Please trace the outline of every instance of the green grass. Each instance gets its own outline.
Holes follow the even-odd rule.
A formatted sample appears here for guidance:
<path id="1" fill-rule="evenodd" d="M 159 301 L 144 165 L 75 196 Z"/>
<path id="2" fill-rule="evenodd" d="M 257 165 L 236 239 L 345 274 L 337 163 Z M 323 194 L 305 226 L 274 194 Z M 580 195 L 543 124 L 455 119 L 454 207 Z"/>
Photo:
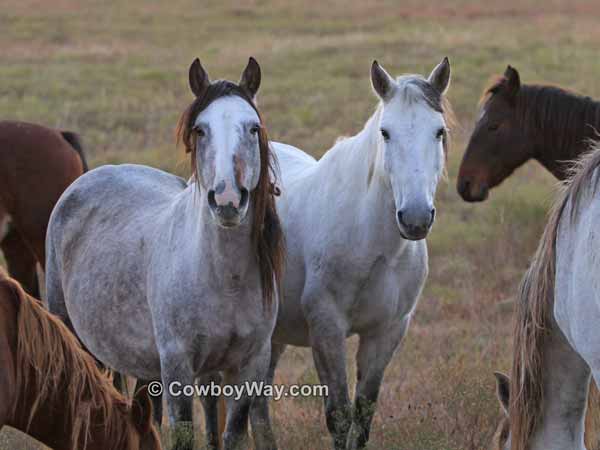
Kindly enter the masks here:
<path id="1" fill-rule="evenodd" d="M 449 158 L 449 181 L 439 187 L 438 219 L 430 239 L 430 278 L 405 343 L 388 370 L 372 432 L 371 450 L 476 450 L 486 448 L 499 415 L 492 370 L 509 368 L 511 336 L 511 300 L 540 234 L 553 193 L 553 179 L 535 164 L 527 165 L 493 193 L 486 204 L 470 205 L 462 202 L 455 191 L 455 177 L 481 92 L 492 74 L 501 73 L 508 63 L 520 69 L 522 80 L 557 83 L 592 96 L 600 97 L 599 6 L 591 1 L 560 1 L 508 0 L 493 4 L 462 0 L 443 2 L 401 1 L 320 1 L 248 0 L 228 5 L 215 1 L 172 0 L 168 2 L 133 0 L 125 2 L 5 0 L 0 10 L 0 117 L 32 121 L 80 132 L 92 165 L 126 162 L 147 164 L 186 175 L 188 164 L 181 150 L 175 147 L 173 133 L 178 116 L 192 98 L 187 85 L 187 70 L 193 58 L 199 55 L 212 77 L 237 80 L 250 55 L 256 56 L 264 72 L 259 101 L 273 139 L 291 143 L 320 157 L 340 135 L 356 133 L 376 106 L 368 78 L 371 61 L 377 58 L 391 73 L 428 72 L 445 54 L 451 58 L 453 77 L 449 96 L 460 122 Z M 320 402 L 287 399 L 272 406 L 280 449 L 328 449 L 329 439 Z M 309 351 L 291 348 L 284 357 L 276 381 L 286 383 L 317 381 Z M 30 448 L 18 437 L 4 431 L 0 436 L 1 450 Z M 349 359 L 349 373 L 354 374 L 354 363 Z M 350 356 L 357 343 L 352 339 Z"/>

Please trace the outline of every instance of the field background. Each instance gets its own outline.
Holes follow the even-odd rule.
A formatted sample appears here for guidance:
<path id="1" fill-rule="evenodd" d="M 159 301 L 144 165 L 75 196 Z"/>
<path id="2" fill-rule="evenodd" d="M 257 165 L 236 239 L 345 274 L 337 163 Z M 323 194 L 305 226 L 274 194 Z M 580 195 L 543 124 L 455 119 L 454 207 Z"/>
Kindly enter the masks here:
<path id="1" fill-rule="evenodd" d="M 526 165 L 483 204 L 471 205 L 462 202 L 455 190 L 456 173 L 476 113 L 478 98 L 492 74 L 502 73 L 508 62 L 518 68 L 525 82 L 544 81 L 563 85 L 591 96 L 600 97 L 600 3 L 592 1 L 549 1 L 511 0 L 489 3 L 459 0 L 443 2 L 405 1 L 239 1 L 227 6 L 218 1 L 171 0 L 167 2 L 135 0 L 121 2 L 50 0 L 2 0 L 0 4 L 0 118 L 32 121 L 80 132 L 92 167 L 107 163 L 136 162 L 187 175 L 188 161 L 174 143 L 173 132 L 178 116 L 192 98 L 187 85 L 187 69 L 197 55 L 213 77 L 237 80 L 250 54 L 256 57 L 263 68 L 263 82 L 258 101 L 273 139 L 296 145 L 319 157 L 332 145 L 337 136 L 357 133 L 376 105 L 368 77 L 371 61 L 376 58 L 392 73 L 428 73 L 446 54 L 452 62 L 452 83 L 449 95 L 459 120 L 449 158 L 449 179 L 438 188 L 438 219 L 428 241 L 430 252 L 430 277 L 405 343 L 389 367 L 374 424 L 370 450 L 473 450 L 486 448 L 500 414 L 494 391 L 493 370 L 509 370 L 512 301 L 518 283 L 537 242 L 553 192 L 554 180 L 536 164 Z M 274 422 L 281 449 L 327 450 L 330 444 L 320 399 L 285 400 L 273 405 Z M 277 383 L 317 383 L 317 376 L 308 350 L 289 348 L 280 365 Z M 0 434 L 1 450 L 22 450 L 39 447 L 7 429 Z M 348 370 L 354 378 L 353 358 L 348 359 Z"/>

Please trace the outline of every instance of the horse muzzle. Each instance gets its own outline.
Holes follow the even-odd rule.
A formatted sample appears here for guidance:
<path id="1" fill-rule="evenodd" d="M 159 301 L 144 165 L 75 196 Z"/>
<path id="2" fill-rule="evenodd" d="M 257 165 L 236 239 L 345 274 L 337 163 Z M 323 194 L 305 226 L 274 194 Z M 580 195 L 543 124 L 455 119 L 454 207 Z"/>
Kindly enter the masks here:
<path id="1" fill-rule="evenodd" d="M 396 219 L 401 235 L 404 239 L 416 241 L 421 240 L 426 238 L 435 220 L 435 208 L 430 208 L 425 210 L 420 211 L 398 210 Z"/>
<path id="2" fill-rule="evenodd" d="M 247 189 L 243 188 L 239 192 L 239 194 L 231 189 L 217 193 L 218 190 L 210 190 L 208 193 L 208 204 L 212 214 L 219 226 L 226 228 L 232 228 L 240 225 L 245 217 L 248 209 L 249 193 Z"/>
<path id="3" fill-rule="evenodd" d="M 484 201 L 488 198 L 489 194 L 489 188 L 487 183 L 481 183 L 466 177 L 459 177 L 457 184 L 457 190 L 461 197 L 467 202 L 479 202 Z"/>

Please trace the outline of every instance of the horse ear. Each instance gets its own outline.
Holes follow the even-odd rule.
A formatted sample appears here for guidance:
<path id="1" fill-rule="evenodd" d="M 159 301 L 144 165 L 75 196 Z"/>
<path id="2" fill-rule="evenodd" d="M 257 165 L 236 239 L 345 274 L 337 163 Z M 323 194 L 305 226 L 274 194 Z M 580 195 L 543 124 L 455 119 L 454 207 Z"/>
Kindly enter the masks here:
<path id="1" fill-rule="evenodd" d="M 197 57 L 191 65 L 189 71 L 189 84 L 192 91 L 197 98 L 203 97 L 206 91 L 210 85 L 210 80 L 208 74 L 201 64 L 199 59 Z"/>
<path id="2" fill-rule="evenodd" d="M 444 56 L 444 58 L 432 71 L 428 78 L 428 81 L 432 87 L 434 87 L 441 95 L 445 94 L 448 88 L 450 83 L 451 73 L 450 64 L 448 58 Z"/>
<path id="3" fill-rule="evenodd" d="M 242 74 L 241 78 L 239 82 L 239 86 L 247 92 L 252 99 L 254 99 L 259 89 L 261 81 L 261 70 L 259 65 L 257 61 L 252 57 L 250 57 L 247 65 Z"/>
<path id="4" fill-rule="evenodd" d="M 144 386 L 138 390 L 133 399 L 131 410 L 131 417 L 136 428 L 141 435 L 145 435 L 150 431 L 152 424 L 153 408 L 148 393 L 148 387 Z"/>
<path id="5" fill-rule="evenodd" d="M 379 61 L 374 60 L 371 67 L 371 80 L 372 86 L 375 92 L 381 99 L 381 100 L 386 101 L 390 99 L 394 90 L 395 85 L 395 81 L 388 73 L 378 62 Z"/>
<path id="6" fill-rule="evenodd" d="M 510 402 L 510 378 L 506 375 L 500 372 L 494 372 L 496 379 L 496 393 L 499 401 L 503 410 L 504 414 L 508 417 L 509 406 Z"/>
<path id="7" fill-rule="evenodd" d="M 516 96 L 520 88 L 521 83 L 520 82 L 520 77 L 518 71 L 514 68 L 512 66 L 508 65 L 505 71 L 504 76 L 506 79 L 507 92 L 512 96 Z"/>

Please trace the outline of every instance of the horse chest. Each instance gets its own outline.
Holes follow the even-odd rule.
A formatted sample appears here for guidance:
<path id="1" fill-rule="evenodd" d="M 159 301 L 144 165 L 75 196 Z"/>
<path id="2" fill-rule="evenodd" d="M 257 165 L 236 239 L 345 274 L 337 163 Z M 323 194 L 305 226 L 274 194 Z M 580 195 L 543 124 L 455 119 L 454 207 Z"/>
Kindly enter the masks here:
<path id="1" fill-rule="evenodd" d="M 347 292 L 346 311 L 350 328 L 354 332 L 373 329 L 380 326 L 385 326 L 392 321 L 402 320 L 414 310 L 427 274 L 427 265 L 424 256 L 426 251 L 423 246 L 418 245 L 407 248 L 401 253 L 391 256 L 379 256 L 364 274 L 353 290 Z"/>
<path id="2" fill-rule="evenodd" d="M 396 269 L 382 262 L 375 265 L 368 277 L 353 296 L 353 302 L 348 311 L 351 329 L 358 331 L 365 329 L 370 329 L 405 317 L 413 308 L 417 295 L 402 296 L 401 293 L 406 284 Z"/>
<path id="3" fill-rule="evenodd" d="M 275 310 L 268 310 L 263 307 L 260 290 L 231 286 L 226 289 L 222 285 L 217 287 L 206 287 L 193 297 L 178 296 L 179 300 L 170 305 L 167 311 L 160 313 L 164 317 L 169 317 L 169 323 L 164 325 L 170 329 L 165 334 L 176 341 L 185 343 L 185 352 L 189 353 L 194 361 L 193 365 L 198 373 L 210 370 L 221 370 L 240 366 L 259 351 L 270 337 L 275 322 Z M 163 345 L 169 345 L 168 341 Z"/>

